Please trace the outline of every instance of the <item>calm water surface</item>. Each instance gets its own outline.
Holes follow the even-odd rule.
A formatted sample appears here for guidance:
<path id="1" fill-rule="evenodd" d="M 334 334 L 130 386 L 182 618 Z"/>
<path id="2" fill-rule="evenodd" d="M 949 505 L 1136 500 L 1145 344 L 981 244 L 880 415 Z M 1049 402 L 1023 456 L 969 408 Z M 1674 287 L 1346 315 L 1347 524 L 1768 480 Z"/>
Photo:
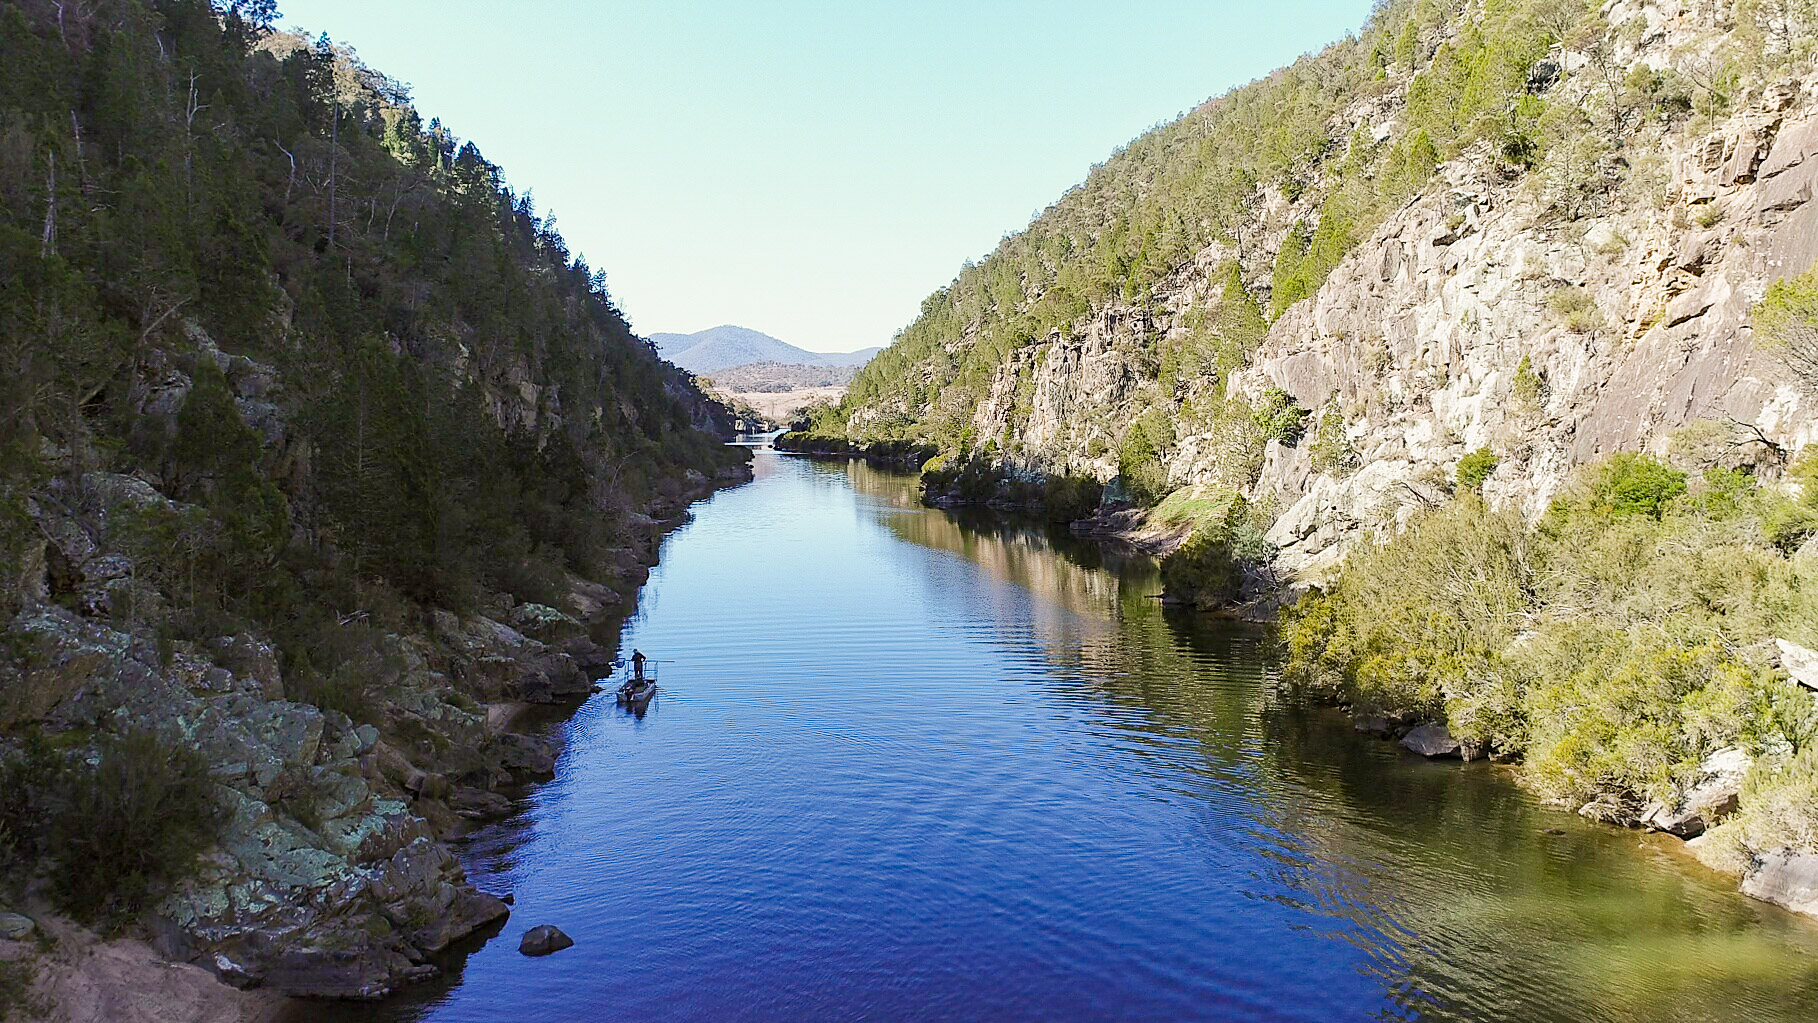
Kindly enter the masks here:
<path id="1" fill-rule="evenodd" d="M 475 880 L 518 897 L 506 933 L 385 1014 L 440 1023 L 511 1020 L 1811 1020 L 1818 1017 L 1818 926 L 1740 897 L 1665 841 L 1596 827 L 1538 805 L 1491 765 L 1430 764 L 1352 733 L 1340 717 L 1275 695 L 1266 637 L 1228 624 L 1163 613 L 1154 565 L 1046 535 L 920 508 L 907 478 L 759 452 L 756 483 L 717 495 L 667 545 L 625 642 L 664 662 L 658 703 L 640 721 L 598 698 L 560 725 L 566 744 L 558 779 L 523 798 L 520 817 L 477 834 L 466 850 Z M 517 934 L 542 922 L 562 926 L 578 945 L 546 960 L 519 956 Z"/>

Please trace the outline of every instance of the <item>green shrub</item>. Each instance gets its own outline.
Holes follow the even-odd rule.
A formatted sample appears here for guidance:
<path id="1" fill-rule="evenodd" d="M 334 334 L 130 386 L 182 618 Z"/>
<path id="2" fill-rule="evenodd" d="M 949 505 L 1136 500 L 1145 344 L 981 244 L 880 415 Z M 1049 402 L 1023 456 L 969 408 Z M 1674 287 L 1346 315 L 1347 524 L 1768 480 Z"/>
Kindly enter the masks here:
<path id="1" fill-rule="evenodd" d="M 1295 445 L 1305 432 L 1308 411 L 1298 406 L 1287 392 L 1279 388 L 1271 387 L 1265 393 L 1262 403 L 1252 410 L 1252 414 L 1265 439 L 1278 441 L 1286 445 Z"/>
<path id="2" fill-rule="evenodd" d="M 1770 345 L 1778 349 L 1790 369 L 1809 387 L 1818 389 L 1818 265 L 1795 277 L 1774 283 L 1754 310 L 1753 321 L 1757 332 Z"/>
<path id="3" fill-rule="evenodd" d="M 1163 559 L 1161 570 L 1164 593 L 1172 599 L 1209 611 L 1229 604 L 1239 598 L 1246 575 L 1267 565 L 1276 553 L 1264 538 L 1268 522 L 1239 495 L 1232 494 L 1221 513 L 1204 517 L 1181 547 Z"/>
<path id="4" fill-rule="evenodd" d="M 1319 418 L 1309 450 L 1312 468 L 1316 471 L 1339 477 L 1347 475 L 1359 467 L 1360 455 L 1351 445 L 1345 432 L 1343 416 L 1336 408 L 1328 407 Z"/>
<path id="5" fill-rule="evenodd" d="M 1289 678 L 1362 708 L 1454 719 L 1460 738 L 1504 751 L 1518 750 L 1525 744 L 1520 677 L 1498 657 L 1523 624 L 1531 582 L 1524 523 L 1515 513 L 1494 511 L 1470 493 L 1442 508 L 1419 517 L 1387 543 L 1353 553 L 1336 588 L 1287 616 L 1283 631 L 1289 654 L 1284 673 Z"/>
<path id="6" fill-rule="evenodd" d="M 1616 515 L 1647 515 L 1657 520 L 1662 516 L 1668 503 L 1687 491 L 1687 474 L 1665 466 L 1651 456 L 1624 453 L 1613 456 L 1598 474 L 1592 490 L 1592 496 L 1599 506 Z"/>
<path id="7" fill-rule="evenodd" d="M 1182 546 L 1163 559 L 1161 572 L 1164 592 L 1172 598 L 1201 609 L 1215 609 L 1234 601 L 1241 591 L 1243 573 L 1228 531 L 1220 528 L 1195 531 Z"/>
<path id="8" fill-rule="evenodd" d="M 94 763 L 78 762 L 61 779 L 48 816 L 45 849 L 57 866 L 53 891 L 60 906 L 83 920 L 118 923 L 131 919 L 192 869 L 198 855 L 214 843 L 223 818 L 205 760 L 188 745 L 146 729 L 100 738 Z"/>
<path id="9" fill-rule="evenodd" d="M 1545 397 L 1545 383 L 1534 369 L 1530 355 L 1523 354 L 1512 383 L 1512 395 L 1518 411 L 1524 414 L 1532 414 L 1541 410 Z"/>
<path id="10" fill-rule="evenodd" d="M 1088 478 L 1069 476 L 1057 476 L 1046 479 L 1040 501 L 1049 520 L 1067 522 L 1088 518 L 1096 514 L 1103 498 L 1103 486 Z"/>
<path id="11" fill-rule="evenodd" d="M 1548 309 L 1572 333 L 1588 333 L 1602 327 L 1604 322 L 1603 314 L 1594 297 L 1588 290 L 1581 287 L 1568 285 L 1553 292 L 1548 298 Z"/>
<path id="12" fill-rule="evenodd" d="M 1160 501 L 1169 491 L 1167 472 L 1160 456 L 1174 440 L 1173 424 L 1162 410 L 1153 410 L 1138 419 L 1125 434 L 1119 449 L 1119 474 L 1125 491 L 1133 502 L 1143 506 L 1151 506 Z"/>
<path id="13" fill-rule="evenodd" d="M 1463 456 L 1458 464 L 1456 472 L 1456 482 L 1459 489 L 1480 494 L 1484 484 L 1494 472 L 1501 460 L 1487 447 L 1478 449 Z"/>
<path id="14" fill-rule="evenodd" d="M 1676 782 L 1689 780 L 1700 759 L 1710 752 L 1688 726 L 1688 698 L 1711 685 L 1736 685 L 1746 670 L 1713 644 L 1684 647 L 1642 632 L 1628 642 L 1614 641 L 1586 648 L 1580 656 L 1580 670 L 1569 676 L 1542 677 L 1530 701 L 1533 735 L 1528 774 L 1543 793 L 1564 803 L 1585 803 L 1603 794 L 1626 796 L 1636 805 L 1649 799 L 1671 800 Z"/>

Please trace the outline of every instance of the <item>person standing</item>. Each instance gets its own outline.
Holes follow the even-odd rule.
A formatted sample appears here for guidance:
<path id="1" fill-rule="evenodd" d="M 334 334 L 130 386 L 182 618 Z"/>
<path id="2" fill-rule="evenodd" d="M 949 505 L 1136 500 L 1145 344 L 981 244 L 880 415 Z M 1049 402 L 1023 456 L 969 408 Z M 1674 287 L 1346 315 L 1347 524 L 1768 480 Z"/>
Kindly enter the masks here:
<path id="1" fill-rule="evenodd" d="M 632 660 L 634 671 L 634 679 L 639 682 L 643 681 L 645 673 L 645 667 L 646 657 L 639 651 L 634 648 Z"/>

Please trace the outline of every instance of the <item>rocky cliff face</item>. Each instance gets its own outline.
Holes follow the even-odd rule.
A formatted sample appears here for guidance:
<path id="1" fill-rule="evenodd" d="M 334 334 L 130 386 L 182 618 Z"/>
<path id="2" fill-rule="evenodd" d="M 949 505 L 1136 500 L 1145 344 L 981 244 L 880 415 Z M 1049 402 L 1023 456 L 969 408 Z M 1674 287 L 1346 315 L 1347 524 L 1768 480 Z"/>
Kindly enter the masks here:
<path id="1" fill-rule="evenodd" d="M 1347 477 L 1313 470 L 1307 448 L 1272 447 L 1253 494 L 1283 507 L 1273 534 L 1287 566 L 1300 572 L 1328 565 L 1359 531 L 1382 526 L 1425 502 L 1434 479 L 1449 479 L 1463 454 L 1488 446 L 1502 461 L 1483 489 L 1489 499 L 1538 515 L 1577 466 L 1619 450 L 1674 456 L 1674 432 L 1702 421 L 1720 424 L 1728 461 L 1776 469 L 1781 455 L 1818 439 L 1812 396 L 1797 386 L 1775 354 L 1753 344 L 1748 314 L 1770 284 L 1818 263 L 1818 206 L 1810 202 L 1818 176 L 1818 103 L 1805 80 L 1785 83 L 1711 134 L 1666 153 L 1672 173 L 1658 204 L 1562 223 L 1547 217 L 1532 195 L 1459 166 L 1435 189 L 1391 217 L 1341 264 L 1315 297 L 1284 314 L 1239 384 L 1252 394 L 1275 385 L 1318 414 L 1336 412 L 1361 467 Z M 1575 287 L 1590 311 L 1571 323 L 1548 298 Z M 1524 361 L 1539 386 L 1520 394 Z"/>
<path id="2" fill-rule="evenodd" d="M 1790 453 L 1818 438 L 1814 399 L 1751 334 L 1750 311 L 1770 285 L 1818 262 L 1818 77 L 1807 71 L 1778 79 L 1699 130 L 1657 120 L 1639 124 L 1620 149 L 1576 167 L 1554 163 L 1520 174 L 1487 143 L 1466 148 L 1356 243 L 1311 296 L 1284 309 L 1243 367 L 1169 375 L 1168 350 L 1190 342 L 1226 300 L 1224 272 L 1235 263 L 1247 290 L 1267 302 L 1272 270 L 1295 228 L 1317 223 L 1336 176 L 1319 170 L 1287 190 L 1265 181 L 1247 196 L 1244 232 L 1212 239 L 1135 299 L 1112 300 L 1006 354 L 965 421 L 1011 472 L 1118 477 L 1121 445 L 1144 414 L 1165 414 L 1174 435 L 1158 454 L 1169 485 L 1232 488 L 1279 516 L 1271 533 L 1284 571 L 1315 579 L 1337 563 L 1348 544 L 1446 498 L 1460 457 L 1486 447 L 1500 459 L 1485 496 L 1537 516 L 1577 466 L 1620 450 L 1749 465 L 1772 477 Z M 1605 34 L 1547 50 L 1530 87 L 1553 102 L 1596 107 L 1599 80 L 1670 70 L 1720 45 L 1736 21 L 1726 6 L 1621 1 L 1597 12 Z M 983 320 L 974 320 L 917 371 L 926 406 L 893 397 L 851 407 L 845 428 L 855 439 L 941 419 L 959 387 L 942 393 L 943 370 L 983 341 Z M 1347 104 L 1325 127 L 1331 141 L 1394 138 L 1409 115 L 1411 75 Z M 1279 390 L 1308 414 L 1300 440 L 1265 438 L 1208 411 L 1224 381 L 1254 407 Z M 1468 30 L 1475 11 L 1468 3 L 1433 46 Z"/>

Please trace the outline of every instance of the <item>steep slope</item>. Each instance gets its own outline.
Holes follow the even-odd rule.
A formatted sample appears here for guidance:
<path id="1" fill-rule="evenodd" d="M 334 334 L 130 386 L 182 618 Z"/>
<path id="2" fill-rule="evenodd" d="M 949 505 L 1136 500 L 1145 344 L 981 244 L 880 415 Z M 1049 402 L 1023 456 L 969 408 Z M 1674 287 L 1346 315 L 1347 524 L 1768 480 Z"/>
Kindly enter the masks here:
<path id="1" fill-rule="evenodd" d="M 1421 504 L 1402 485 L 1418 478 L 1450 479 L 1459 457 L 1520 427 L 1508 397 L 1525 358 L 1545 397 L 1521 459 L 1505 459 L 1487 493 L 1538 511 L 1575 466 L 1610 450 L 1662 449 L 1674 428 L 1729 415 L 1787 451 L 1812 439 L 1811 403 L 1777 359 L 1748 343 L 1747 311 L 1769 283 L 1811 264 L 1806 139 L 1813 107 L 1804 21 L 1783 29 L 1757 6 L 1536 2 L 1386 4 L 1361 34 L 1134 141 L 1022 233 L 925 302 L 923 314 L 855 380 L 849 401 L 819 428 L 858 441 L 922 439 L 956 454 L 982 453 L 1013 473 L 1092 475 L 1148 503 L 1185 484 L 1225 485 L 1289 515 L 1276 535 L 1290 570 L 1329 565 L 1346 541 Z M 1326 447 L 1297 443 L 1305 426 L 1323 427 Z"/>
<path id="2" fill-rule="evenodd" d="M 1813 510 L 1818 380 L 1788 345 L 1818 336 L 1818 10 L 1808 3 L 1527 0 L 1405 0 L 1380 5 L 1361 33 L 1131 142 L 1024 231 L 938 293 L 798 445 L 942 452 L 924 475 L 933 499 L 1022 503 L 1043 493 L 1077 501 L 1076 479 L 1105 484 L 1123 526 L 1142 522 L 1182 547 L 1164 578 L 1181 598 L 1214 605 L 1273 579 L 1328 588 L 1291 617 L 1291 674 L 1397 735 L 1423 722 L 1465 754 L 1527 759 L 1524 775 L 1544 793 L 1600 819 L 1693 835 L 1741 805 L 1702 849 L 1713 864 L 1746 875 L 1745 890 L 1811 909 L 1798 877 L 1818 876 L 1817 704 L 1794 680 L 1818 635 L 1818 513 Z"/>
<path id="3" fill-rule="evenodd" d="M 551 749 L 501 728 L 512 705 L 579 698 L 614 659 L 617 629 L 662 535 L 692 498 L 749 472 L 719 440 L 729 416 L 629 331 L 602 282 L 475 146 L 416 114 L 404 88 L 329 43 L 271 34 L 271 4 L 104 0 L 79 5 L 29 0 L 0 8 L 0 566 L 0 901 L 42 899 L 105 928 L 145 928 L 169 957 L 203 963 L 230 983 L 312 995 L 375 997 L 436 970 L 428 957 L 508 910 L 467 883 L 439 836 L 510 806 L 498 789 L 554 769 Z"/>

